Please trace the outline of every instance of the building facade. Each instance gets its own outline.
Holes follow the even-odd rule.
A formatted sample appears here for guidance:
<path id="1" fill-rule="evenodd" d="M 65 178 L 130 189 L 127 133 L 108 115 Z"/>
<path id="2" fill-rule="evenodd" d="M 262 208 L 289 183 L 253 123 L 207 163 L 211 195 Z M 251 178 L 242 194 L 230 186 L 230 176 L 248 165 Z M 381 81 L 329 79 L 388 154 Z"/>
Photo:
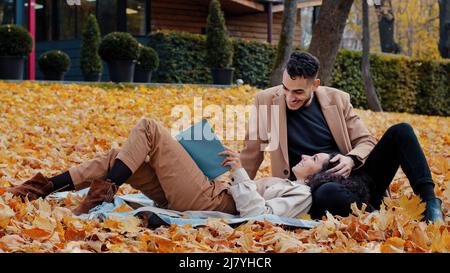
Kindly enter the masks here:
<path id="1" fill-rule="evenodd" d="M 73 1 L 65 0 L 0 0 L 0 24 L 20 24 L 28 27 L 30 15 L 28 8 L 28 2 L 34 2 L 34 21 L 36 46 L 35 51 L 36 58 L 45 51 L 52 49 L 60 49 L 71 56 L 72 66 L 64 79 L 69 80 L 82 80 L 79 62 L 83 23 L 90 14 L 95 14 L 99 23 L 101 34 L 105 35 L 113 31 L 119 31 L 128 32 L 137 38 L 143 44 L 147 44 L 147 34 L 153 31 L 162 30 L 173 30 L 204 34 L 208 12 L 209 0 L 77 0 Z M 221 0 L 227 26 L 232 36 L 247 39 L 276 44 L 280 35 L 283 10 L 283 0 Z M 294 40 L 297 45 L 306 46 L 311 34 L 311 26 L 321 1 L 313 0 L 298 0 L 297 23 Z M 36 79 L 41 79 L 38 67 L 35 67 Z M 104 68 L 103 79 L 108 80 L 107 70 Z"/>

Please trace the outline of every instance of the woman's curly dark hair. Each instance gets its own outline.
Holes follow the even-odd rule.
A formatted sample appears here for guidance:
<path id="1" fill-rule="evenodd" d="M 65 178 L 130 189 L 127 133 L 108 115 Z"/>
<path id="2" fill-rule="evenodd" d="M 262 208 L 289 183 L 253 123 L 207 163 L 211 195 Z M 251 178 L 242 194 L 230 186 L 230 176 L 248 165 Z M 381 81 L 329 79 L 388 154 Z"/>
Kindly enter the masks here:
<path id="1" fill-rule="evenodd" d="M 321 171 L 313 175 L 309 176 L 306 180 L 307 184 L 310 186 L 312 194 L 316 190 L 322 185 L 326 183 L 333 182 L 341 184 L 351 192 L 357 196 L 363 203 L 369 204 L 370 197 L 370 193 L 369 188 L 372 182 L 369 176 L 364 174 L 358 174 L 352 173 L 347 179 L 342 176 L 328 173 L 326 171 L 336 166 L 340 162 L 338 161 L 333 163 L 328 160 L 324 164 Z M 330 153 L 330 159 L 337 155 L 337 153 Z"/>

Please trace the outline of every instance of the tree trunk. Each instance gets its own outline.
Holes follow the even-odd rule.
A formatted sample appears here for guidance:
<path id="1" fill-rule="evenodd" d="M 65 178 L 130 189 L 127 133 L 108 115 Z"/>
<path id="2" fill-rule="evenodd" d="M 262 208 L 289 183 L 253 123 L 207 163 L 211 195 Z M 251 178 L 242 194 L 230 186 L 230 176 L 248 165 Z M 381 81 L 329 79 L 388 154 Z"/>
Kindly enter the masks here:
<path id="1" fill-rule="evenodd" d="M 284 0 L 284 7 L 282 25 L 282 29 L 279 40 L 277 48 L 277 54 L 275 62 L 273 68 L 271 76 L 271 86 L 279 85 L 282 81 L 282 77 L 285 66 L 293 50 L 293 44 L 295 32 L 296 19 L 297 7 L 297 0 Z"/>
<path id="2" fill-rule="evenodd" d="M 375 91 L 370 72 L 370 55 L 369 57 L 370 49 L 370 43 L 369 20 L 368 7 L 367 0 L 362 0 L 363 25 L 363 34 L 362 43 L 363 47 L 362 62 L 362 75 L 364 83 L 368 104 L 370 110 L 378 112 L 383 111 L 379 101 Z"/>
<path id="3" fill-rule="evenodd" d="M 450 2 L 447 0 L 439 0 L 439 13 L 440 25 L 439 23 L 440 29 L 439 50 L 442 57 L 445 58 L 450 58 Z"/>
<path id="4" fill-rule="evenodd" d="M 391 2 L 391 0 L 381 0 L 379 5 L 375 4 L 375 7 L 378 20 L 378 24 L 380 39 L 381 48 L 382 52 L 390 53 L 394 53 L 396 54 L 401 52 L 401 48 L 394 40 L 394 20 L 395 20 Z"/>
<path id="5" fill-rule="evenodd" d="M 308 51 L 319 59 L 321 67 L 319 71 L 319 78 L 324 86 L 325 85 L 329 84 L 338 50 L 341 43 L 343 33 L 350 10 L 354 0 L 323 0 L 320 9 L 318 21 L 313 30 L 311 42 Z"/>

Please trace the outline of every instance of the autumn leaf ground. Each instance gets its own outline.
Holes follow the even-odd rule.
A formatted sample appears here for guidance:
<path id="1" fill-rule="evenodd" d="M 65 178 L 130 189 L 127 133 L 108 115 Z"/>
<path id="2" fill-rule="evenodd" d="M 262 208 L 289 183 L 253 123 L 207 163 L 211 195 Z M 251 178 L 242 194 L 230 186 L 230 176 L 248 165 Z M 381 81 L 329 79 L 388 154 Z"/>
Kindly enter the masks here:
<path id="1" fill-rule="evenodd" d="M 233 228 L 220 219 L 210 219 L 205 227 L 180 226 L 160 227 L 156 229 L 144 228 L 141 219 L 130 217 L 125 219 L 113 218 L 101 222 L 97 220 L 85 221 L 75 218 L 70 211 L 80 200 L 74 194 L 62 201 L 47 200 L 23 201 L 0 190 L 0 252 L 446 252 L 450 251 L 449 216 L 444 223 L 434 225 L 418 221 L 420 211 L 425 208 L 418 198 L 413 196 L 405 175 L 399 171 L 391 187 L 392 199 L 388 199 L 379 214 L 369 214 L 355 208 L 353 214 L 345 218 L 328 216 L 315 228 L 310 230 L 290 229 L 267 222 L 252 222 Z M 112 85 L 64 85 L 27 82 L 21 84 L 0 82 L 0 187 L 8 187 L 21 183 L 39 171 L 48 176 L 57 174 L 74 165 L 93 158 L 97 154 L 122 145 L 132 128 L 141 117 L 160 120 L 169 128 L 176 118 L 171 115 L 172 105 L 186 105 L 193 109 L 194 97 L 201 98 L 204 107 L 214 104 L 225 109 L 226 105 L 251 104 L 257 90 L 248 86 L 220 89 L 190 85 L 153 87 Z M 436 183 L 435 193 L 443 200 L 443 211 L 448 216 L 450 211 L 450 167 L 449 163 L 450 131 L 450 118 L 396 113 L 374 113 L 363 110 L 356 110 L 366 124 L 373 135 L 379 138 L 389 126 L 401 122 L 408 122 L 413 126 L 423 147 Z M 267 156 L 257 177 L 269 175 L 269 160 Z M 135 192 L 131 187 L 124 185 L 119 189 L 119 194 Z M 225 141 L 226 145 L 239 149 L 243 142 Z M 118 210 L 127 210 L 131 208 L 122 207 Z"/>

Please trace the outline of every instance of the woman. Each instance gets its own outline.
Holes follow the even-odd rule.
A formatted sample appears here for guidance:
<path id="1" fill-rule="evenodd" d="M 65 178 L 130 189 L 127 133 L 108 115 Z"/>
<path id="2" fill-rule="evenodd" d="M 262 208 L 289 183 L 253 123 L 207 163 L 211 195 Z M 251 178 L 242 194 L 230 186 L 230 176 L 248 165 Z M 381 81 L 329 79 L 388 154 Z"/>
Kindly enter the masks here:
<path id="1" fill-rule="evenodd" d="M 230 166 L 233 172 L 231 186 L 221 181 L 209 181 L 182 146 L 171 136 L 168 130 L 158 123 L 144 118 L 133 128 L 127 140 L 121 149 L 113 149 L 90 160 L 70 168 L 65 172 L 54 177 L 48 178 L 39 173 L 29 180 L 20 185 L 6 190 L 18 196 L 26 196 L 30 199 L 43 198 L 54 191 L 80 189 L 91 186 L 87 195 L 78 207 L 72 211 L 77 215 L 89 212 L 92 208 L 104 202 L 111 202 L 119 186 L 125 182 L 137 189 L 154 201 L 160 207 L 182 211 L 189 210 L 213 210 L 233 214 L 239 214 L 243 217 L 257 215 L 263 213 L 272 213 L 283 216 L 294 217 L 309 211 L 312 200 L 310 189 L 304 182 L 305 178 L 320 170 L 322 165 L 313 167 L 310 160 L 305 160 L 296 167 L 299 183 L 277 178 L 267 178 L 257 183 L 250 180 L 244 169 L 240 166 L 239 154 L 228 150 L 223 152 L 222 156 L 229 156 L 224 159 L 223 165 Z M 328 154 L 320 154 L 321 165 L 328 158 Z"/>
<path id="2" fill-rule="evenodd" d="M 327 210 L 336 214 L 348 214 L 352 202 L 368 202 L 376 206 L 381 193 L 386 190 L 400 164 L 405 169 L 409 170 L 409 161 L 390 162 L 390 181 L 387 175 L 380 185 L 368 182 L 355 182 L 355 175 L 377 178 L 368 167 L 363 168 L 349 179 L 328 175 L 325 171 L 333 167 L 330 155 L 321 153 L 311 156 L 304 155 L 299 163 L 291 169 L 298 180 L 294 181 L 273 177 L 264 178 L 255 182 L 250 179 L 241 165 L 239 154 L 228 150 L 221 153 L 225 158 L 222 165 L 231 167 L 232 185 L 218 181 L 209 181 L 184 149 L 169 133 L 163 126 L 156 122 L 143 119 L 133 128 L 121 150 L 114 149 L 91 160 L 70 168 L 67 172 L 48 179 L 40 173 L 21 185 L 9 189 L 13 194 L 34 199 L 45 196 L 55 191 L 77 189 L 90 186 L 88 194 L 79 206 L 74 210 L 75 214 L 87 213 L 92 208 L 104 202 L 111 202 L 118 187 L 125 182 L 142 192 L 154 201 L 158 206 L 182 211 L 187 210 L 215 210 L 233 214 L 239 214 L 244 217 L 268 213 L 290 217 L 296 217 L 310 211 L 316 218 Z M 405 171 L 413 186 L 417 186 L 416 176 L 428 173 L 426 163 L 422 162 L 421 170 Z M 374 149 L 394 149 L 389 144 L 396 144 L 385 140 L 398 131 L 389 129 Z M 418 146 L 412 155 L 420 159 L 423 154 Z M 372 152 L 365 165 L 370 167 L 371 157 L 378 156 L 378 152 Z M 398 154 L 405 151 L 398 149 L 391 156 L 404 158 Z M 436 212 L 436 207 L 427 206 L 427 216 L 430 210 Z M 435 212 L 430 219 L 434 221 L 438 218 Z M 313 197 L 307 182 L 311 185 L 314 191 Z M 370 191 L 371 198 L 366 198 Z"/>

